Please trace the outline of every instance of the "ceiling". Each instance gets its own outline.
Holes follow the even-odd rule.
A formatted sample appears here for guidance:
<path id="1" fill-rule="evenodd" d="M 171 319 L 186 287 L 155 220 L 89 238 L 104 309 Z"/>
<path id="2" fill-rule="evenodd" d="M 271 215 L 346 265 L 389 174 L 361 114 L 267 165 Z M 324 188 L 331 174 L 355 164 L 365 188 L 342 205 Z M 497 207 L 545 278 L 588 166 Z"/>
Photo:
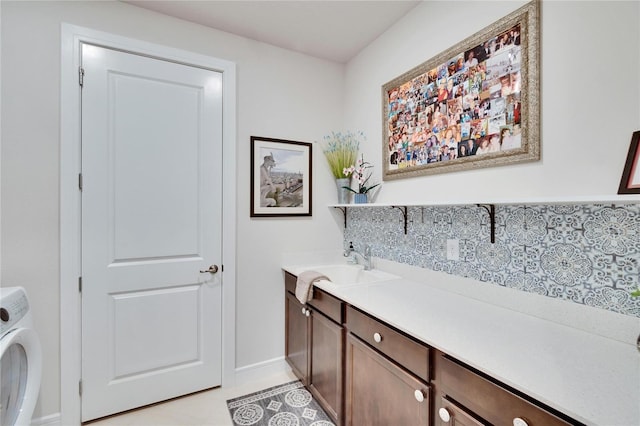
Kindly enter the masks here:
<path id="1" fill-rule="evenodd" d="M 211 0 L 207 1 L 121 0 L 130 4 L 234 34 L 313 56 L 341 63 L 347 62 L 407 13 L 421 2 L 421 0 L 359 0 L 355 1 L 339 0 L 326 0 L 322 1 L 308 0 L 283 1 L 269 0 Z"/>

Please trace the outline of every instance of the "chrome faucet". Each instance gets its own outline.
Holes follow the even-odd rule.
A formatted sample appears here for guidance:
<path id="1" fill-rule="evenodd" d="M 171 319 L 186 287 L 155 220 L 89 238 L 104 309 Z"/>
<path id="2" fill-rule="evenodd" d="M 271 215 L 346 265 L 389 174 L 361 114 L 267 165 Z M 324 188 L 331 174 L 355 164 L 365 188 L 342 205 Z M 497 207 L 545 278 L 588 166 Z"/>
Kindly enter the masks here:
<path id="1" fill-rule="evenodd" d="M 371 247 L 365 244 L 363 253 L 358 252 L 354 247 L 351 241 L 348 248 L 344 252 L 344 257 L 348 257 L 353 254 L 360 256 L 363 260 L 364 270 L 371 270 Z"/>

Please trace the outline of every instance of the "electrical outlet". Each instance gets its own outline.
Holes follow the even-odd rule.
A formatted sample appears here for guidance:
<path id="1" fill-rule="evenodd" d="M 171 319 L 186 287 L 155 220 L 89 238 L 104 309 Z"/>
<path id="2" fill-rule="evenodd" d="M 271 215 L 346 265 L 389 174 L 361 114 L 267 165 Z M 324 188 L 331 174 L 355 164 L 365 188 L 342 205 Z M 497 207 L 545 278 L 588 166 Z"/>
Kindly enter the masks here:
<path id="1" fill-rule="evenodd" d="M 459 240 L 457 239 L 448 239 L 447 242 L 447 260 L 458 261 L 459 259 L 459 251 L 460 253 L 459 244 Z"/>

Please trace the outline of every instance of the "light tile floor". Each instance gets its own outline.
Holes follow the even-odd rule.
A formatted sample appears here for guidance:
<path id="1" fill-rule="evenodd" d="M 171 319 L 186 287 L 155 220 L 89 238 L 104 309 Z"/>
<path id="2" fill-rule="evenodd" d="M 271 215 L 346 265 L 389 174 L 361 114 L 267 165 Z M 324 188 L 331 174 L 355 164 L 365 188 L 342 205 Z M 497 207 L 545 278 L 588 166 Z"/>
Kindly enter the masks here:
<path id="1" fill-rule="evenodd" d="M 84 425 L 97 426 L 221 426 L 233 426 L 226 402 L 229 399 L 241 396 L 274 386 L 296 380 L 292 372 L 282 372 L 245 384 L 233 387 L 221 388 L 205 391 L 138 409 L 86 423 Z"/>

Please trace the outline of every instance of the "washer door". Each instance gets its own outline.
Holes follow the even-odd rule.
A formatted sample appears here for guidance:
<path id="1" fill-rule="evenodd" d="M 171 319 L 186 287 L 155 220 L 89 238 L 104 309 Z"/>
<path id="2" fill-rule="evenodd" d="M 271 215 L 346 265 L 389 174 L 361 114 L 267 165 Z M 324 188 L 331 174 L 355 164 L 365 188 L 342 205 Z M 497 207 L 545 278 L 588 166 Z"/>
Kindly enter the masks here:
<path id="1" fill-rule="evenodd" d="M 19 328 L 9 332 L 0 339 L 0 379 L 1 383 L 0 394 L 2 410 L 0 414 L 0 425 L 4 426 L 23 425 L 29 425 L 39 393 L 42 360 L 41 349 L 37 334 L 31 329 Z"/>

